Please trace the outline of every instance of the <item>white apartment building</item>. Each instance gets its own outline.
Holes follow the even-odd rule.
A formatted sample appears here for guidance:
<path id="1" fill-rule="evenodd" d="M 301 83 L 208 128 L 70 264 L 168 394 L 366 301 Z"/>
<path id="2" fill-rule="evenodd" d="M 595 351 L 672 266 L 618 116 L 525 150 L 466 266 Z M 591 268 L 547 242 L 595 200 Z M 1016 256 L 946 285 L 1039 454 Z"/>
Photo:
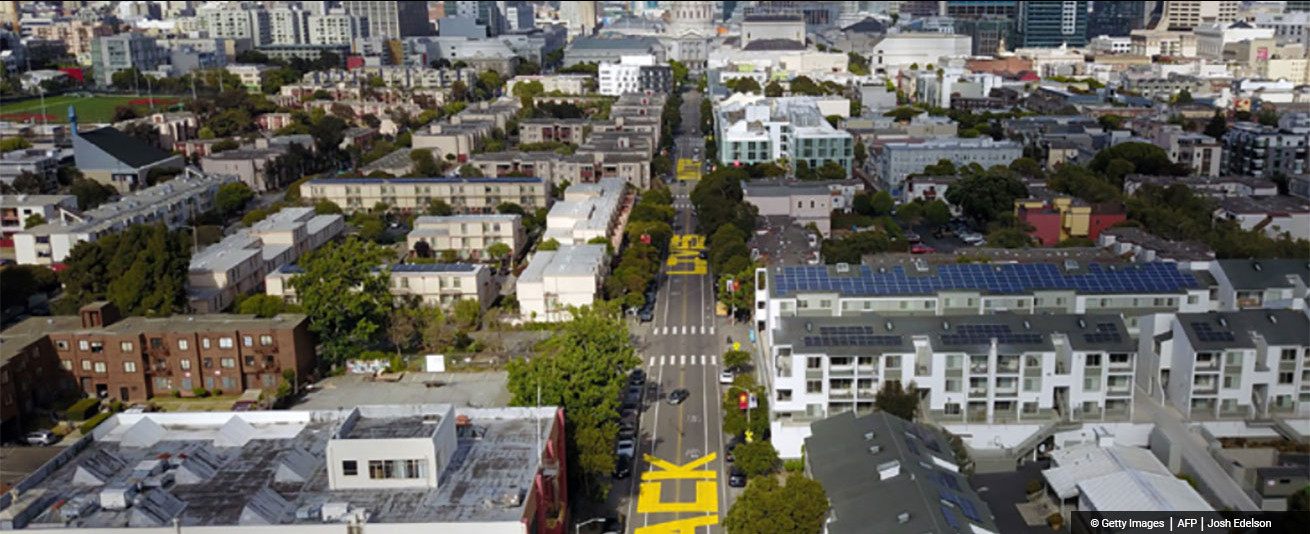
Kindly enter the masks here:
<path id="1" fill-rule="evenodd" d="M 655 55 L 630 55 L 621 57 L 618 64 L 607 62 L 601 63 L 598 68 L 598 94 L 616 96 L 628 93 L 635 93 L 649 91 L 668 92 L 672 87 L 672 74 L 670 66 L 657 64 Z"/>
<path id="2" fill-rule="evenodd" d="M 261 7 L 246 7 L 231 1 L 207 5 L 196 12 L 201 28 L 205 30 L 210 38 L 250 39 L 255 46 L 268 45 L 272 39 L 269 13 Z"/>
<path id="3" fill-rule="evenodd" d="M 68 222 L 80 220 L 77 214 L 77 196 L 69 195 L 31 195 L 19 194 L 0 196 L 0 239 L 11 239 L 13 235 L 24 230 L 27 220 L 34 215 L 38 215 L 47 222 L 55 221 Z"/>
<path id="4" fill-rule="evenodd" d="M 93 241 L 104 235 L 124 230 L 132 225 L 162 223 L 174 230 L 183 227 L 194 217 L 213 209 L 217 191 L 222 184 L 238 181 L 236 177 L 203 174 L 189 168 L 184 174 L 173 180 L 123 196 L 118 200 L 81 213 L 81 221 L 54 221 L 14 234 L 16 261 L 21 264 L 49 265 L 62 262 L 77 244 L 84 241 Z"/>
<path id="5" fill-rule="evenodd" d="M 1210 270 L 1217 284 L 1217 310 L 1228 311 L 1269 308 L 1305 309 L 1310 292 L 1310 262 L 1303 260 L 1290 260 L 1269 259 L 1253 260 L 1230 259 L 1213 261 Z"/>
<path id="6" fill-rule="evenodd" d="M 1008 165 L 1023 154 L 1023 145 L 1011 140 L 996 141 L 989 138 L 969 139 L 933 139 L 921 143 L 901 142 L 887 142 L 873 155 L 874 167 L 883 186 L 891 190 L 898 190 L 909 175 L 920 173 L 927 167 L 945 159 L 952 161 L 957 167 L 975 163 L 987 168 L 997 165 Z"/>
<path id="7" fill-rule="evenodd" d="M 310 202 L 329 200 L 348 212 L 364 209 L 371 209 L 379 202 L 385 203 L 392 209 L 411 212 L 425 210 L 431 201 L 439 199 L 453 207 L 456 213 L 464 214 L 479 213 L 494 213 L 500 203 L 515 203 L 530 211 L 549 207 L 549 186 L 541 178 L 522 178 L 518 177 L 490 178 L 437 177 L 433 178 L 340 178 L 311 180 L 302 185 L 302 196 Z"/>
<path id="8" fill-rule="evenodd" d="M 1256 13 L 1253 23 L 1257 28 L 1273 28 L 1274 36 L 1279 44 L 1300 44 L 1304 46 L 1310 43 L 1310 12 L 1289 12 L 1280 14 Z"/>
<path id="9" fill-rule="evenodd" d="M 849 102 L 844 99 L 824 99 L 805 96 L 769 98 L 758 95 L 735 94 L 716 104 L 714 112 L 716 140 L 719 144 L 719 160 L 731 164 L 747 164 L 772 162 L 784 158 L 794 162 L 804 161 L 812 168 L 817 169 L 830 161 L 849 171 L 853 168 L 854 139 L 849 132 L 835 128 L 825 119 L 829 115 L 849 116 Z"/>
<path id="10" fill-rule="evenodd" d="M 532 322 L 556 322 L 570 320 L 571 315 L 566 308 L 570 306 L 588 306 L 594 303 L 601 291 L 604 279 L 608 273 L 609 257 L 606 245 L 585 245 L 563 245 L 556 251 L 539 251 L 534 254 L 528 266 L 519 276 L 515 292 L 518 298 L 523 319 Z"/>
<path id="11" fill-rule="evenodd" d="M 1153 313 L 1202 312 L 1211 310 L 1209 275 L 1169 261 L 1133 264 L 1064 263 L 996 264 L 929 264 L 916 260 L 890 260 L 879 266 L 857 265 L 771 267 L 756 270 L 756 327 L 767 337 L 786 317 L 837 317 L 877 315 L 914 316 L 986 315 L 996 313 L 1035 314 L 1095 314 L 1116 313 L 1123 316 L 1130 335 L 1136 335 L 1138 317 Z"/>
<path id="12" fill-rule="evenodd" d="M 454 250 L 462 261 L 488 261 L 492 259 L 488 249 L 496 243 L 504 243 L 510 246 L 512 258 L 517 256 L 526 244 L 526 236 L 522 224 L 522 216 L 515 214 L 475 214 L 477 215 L 421 216 L 414 219 L 412 231 L 406 237 L 408 251 L 415 252 L 425 245 L 432 255 L 439 256 L 444 250 Z"/>
<path id="13" fill-rule="evenodd" d="M 286 208 L 249 228 L 227 237 L 218 243 L 201 250 L 192 257 L 189 270 L 188 297 L 191 309 L 196 313 L 218 313 L 229 307 L 238 296 L 256 291 L 263 282 L 266 274 L 297 261 L 303 254 L 315 250 L 341 234 L 346 226 L 342 215 L 316 215 L 314 208 Z"/>
<path id="14" fill-rule="evenodd" d="M 1231 22 L 1237 19 L 1239 7 L 1241 2 L 1233 0 L 1199 0 L 1181 1 L 1171 0 L 1163 2 L 1162 16 L 1156 28 L 1160 30 L 1179 31 L 1190 31 L 1205 23 L 1216 23 Z"/>
<path id="15" fill-rule="evenodd" d="M 1159 314 L 1143 320 L 1139 349 L 1142 359 L 1137 380 L 1148 394 L 1172 404 L 1185 417 L 1195 420 L 1223 418 L 1265 418 L 1275 415 L 1303 417 L 1310 414 L 1310 322 L 1303 310 L 1275 309 L 1253 309 L 1230 312 Z"/>
<path id="16" fill-rule="evenodd" d="M 320 45 L 334 45 L 351 44 L 356 39 L 368 38 L 368 24 L 366 20 L 339 10 L 335 10 L 324 14 L 310 15 L 307 20 L 307 40 L 309 44 Z"/>
<path id="17" fill-rule="evenodd" d="M 877 392 L 892 381 L 918 393 L 925 417 L 939 423 L 978 423 L 993 424 L 1062 421 L 1125 421 L 1130 420 L 1137 347 L 1119 316 L 1110 314 L 1070 315 L 999 315 L 989 316 L 897 317 L 877 315 L 857 317 L 788 317 L 770 332 L 768 369 L 773 418 L 772 440 L 782 457 L 799 457 L 811 421 L 849 411 L 872 413 Z"/>
<path id="18" fill-rule="evenodd" d="M 307 41 L 306 23 L 310 12 L 297 8 L 287 7 L 279 7 L 269 11 L 270 45 L 291 45 L 302 44 Z"/>
<path id="19" fill-rule="evenodd" d="M 612 242 L 617 238 L 620 224 L 620 215 L 628 197 L 627 183 L 621 178 L 605 178 L 598 182 L 572 185 L 565 190 L 563 200 L 556 202 L 548 213 L 543 241 L 553 239 L 563 245 L 579 245 L 588 243 L 591 239 L 602 238 Z"/>
<path id="20" fill-rule="evenodd" d="M 486 265 L 455 263 L 451 264 L 398 264 L 385 267 L 389 272 L 391 292 L 398 301 L 413 298 L 425 305 L 447 308 L 459 300 L 470 299 L 478 301 L 485 311 L 495 299 L 497 294 L 493 270 Z M 299 267 L 288 265 L 268 273 L 263 279 L 265 294 L 281 298 L 288 302 L 297 302 L 298 298 L 290 280 L 304 272 Z"/>

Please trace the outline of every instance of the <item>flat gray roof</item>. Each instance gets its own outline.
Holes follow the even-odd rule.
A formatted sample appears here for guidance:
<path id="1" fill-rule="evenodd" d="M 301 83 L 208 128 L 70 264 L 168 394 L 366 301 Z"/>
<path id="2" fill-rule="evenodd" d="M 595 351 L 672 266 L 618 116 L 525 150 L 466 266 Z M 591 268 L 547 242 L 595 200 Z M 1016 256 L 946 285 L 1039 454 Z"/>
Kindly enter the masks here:
<path id="1" fill-rule="evenodd" d="M 925 336 L 935 351 L 987 352 L 994 338 L 997 342 L 998 353 L 1006 354 L 1054 350 L 1053 337 L 1058 334 L 1065 335 L 1072 349 L 1083 351 L 1132 352 L 1137 348 L 1121 318 L 1114 314 L 1094 315 L 1002 314 L 989 315 L 929 316 L 912 317 L 869 314 L 839 317 L 784 317 L 775 333 L 775 345 L 791 345 L 794 352 L 836 355 L 867 355 L 888 352 L 904 353 L 914 351 L 913 339 Z"/>

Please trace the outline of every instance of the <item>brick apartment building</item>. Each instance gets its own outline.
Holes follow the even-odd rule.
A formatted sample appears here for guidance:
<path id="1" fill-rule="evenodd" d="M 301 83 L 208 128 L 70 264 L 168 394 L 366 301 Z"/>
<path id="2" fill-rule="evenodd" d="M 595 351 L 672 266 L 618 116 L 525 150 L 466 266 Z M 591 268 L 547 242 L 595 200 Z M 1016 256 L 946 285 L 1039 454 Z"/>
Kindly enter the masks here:
<path id="1" fill-rule="evenodd" d="M 271 318 L 224 314 L 177 316 L 162 318 L 124 317 L 112 303 L 96 302 L 82 308 L 78 316 L 34 317 L 0 333 L 0 380 L 17 387 L 0 387 L 4 411 L 2 425 L 8 435 L 11 421 L 69 390 L 80 389 L 83 394 L 135 403 L 177 391 L 188 397 L 196 387 L 236 394 L 251 388 L 274 392 L 283 379 L 283 372 L 290 370 L 303 377 L 313 372 L 316 360 L 315 345 L 304 314 L 284 314 Z"/>

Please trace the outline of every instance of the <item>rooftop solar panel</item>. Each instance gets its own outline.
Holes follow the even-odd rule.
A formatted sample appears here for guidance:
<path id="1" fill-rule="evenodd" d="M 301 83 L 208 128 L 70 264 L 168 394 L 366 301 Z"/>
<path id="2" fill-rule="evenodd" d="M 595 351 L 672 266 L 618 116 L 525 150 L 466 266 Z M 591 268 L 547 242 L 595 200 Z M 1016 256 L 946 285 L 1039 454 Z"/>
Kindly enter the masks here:
<path id="1" fill-rule="evenodd" d="M 954 513 L 949 506 L 942 504 L 940 506 L 942 514 L 949 526 L 958 530 L 962 528 Z"/>
<path id="2" fill-rule="evenodd" d="M 1222 330 L 1215 330 L 1213 326 L 1209 323 L 1199 322 L 1194 322 L 1190 324 L 1198 339 L 1203 342 L 1233 342 L 1235 339 L 1233 332 Z"/>
<path id="3" fill-rule="evenodd" d="M 822 266 L 786 266 L 775 278 L 776 293 L 780 296 L 803 291 L 834 291 L 846 295 L 923 294 L 952 289 L 977 289 L 999 294 L 1021 293 L 1046 289 L 1070 289 L 1092 293 L 1137 292 L 1146 293 L 1170 293 L 1199 285 L 1193 275 L 1180 271 L 1173 262 L 1156 262 L 1126 266 L 1105 267 L 1099 264 L 1089 264 L 1085 272 L 1074 274 L 1064 273 L 1057 264 L 1017 264 L 995 265 L 978 264 L 940 265 L 933 275 L 910 275 L 900 265 L 879 273 L 865 265 L 853 274 L 834 274 Z"/>
<path id="4" fill-rule="evenodd" d="M 1013 333 L 1009 325 L 993 324 L 971 324 L 958 326 L 953 334 L 944 334 L 940 337 L 944 343 L 950 345 L 981 344 L 988 344 L 992 339 L 996 339 L 999 343 L 1016 344 L 1041 344 L 1044 336 L 1036 333 Z"/>

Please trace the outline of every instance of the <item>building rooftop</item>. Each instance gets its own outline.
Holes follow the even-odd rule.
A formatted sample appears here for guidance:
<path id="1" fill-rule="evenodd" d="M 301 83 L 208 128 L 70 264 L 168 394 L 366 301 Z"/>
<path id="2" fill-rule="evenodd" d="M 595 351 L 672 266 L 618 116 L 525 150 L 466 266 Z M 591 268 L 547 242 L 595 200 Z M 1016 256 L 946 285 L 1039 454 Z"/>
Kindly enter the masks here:
<path id="1" fill-rule="evenodd" d="M 601 38 L 584 36 L 575 39 L 569 43 L 568 48 L 575 50 L 618 49 L 625 49 L 644 50 L 654 46 L 658 46 L 658 41 L 648 37 L 611 37 Z"/>
<path id="2" fill-rule="evenodd" d="M 17 195 L 6 195 L 0 196 L 0 207 L 29 207 L 34 206 L 57 205 L 72 202 L 74 207 L 76 206 L 76 197 L 72 195 L 33 195 L 19 194 Z"/>
<path id="3" fill-rule="evenodd" d="M 1073 350 L 1096 350 L 1108 352 L 1132 352 L 1137 348 L 1118 315 L 1022 315 L 1000 314 L 980 316 L 924 317 L 891 317 L 867 314 L 853 317 L 786 317 L 781 319 L 774 337 L 776 345 L 791 345 L 796 353 L 812 352 L 834 355 L 863 355 L 871 353 L 914 351 L 914 338 L 927 338 L 932 347 L 954 351 L 987 352 L 995 340 L 998 352 L 1004 354 L 1054 350 L 1053 334 L 1063 334 Z"/>
<path id="4" fill-rule="evenodd" d="M 1234 213 L 1243 214 L 1275 214 L 1279 213 L 1290 214 L 1299 214 L 1310 213 L 1310 201 L 1303 200 L 1295 197 L 1284 197 L 1280 196 L 1266 197 L 1229 196 L 1219 199 L 1219 205 L 1220 209 Z"/>
<path id="5" fill-rule="evenodd" d="M 856 417 L 851 411 L 811 423 L 812 435 L 805 440 L 806 459 L 814 478 L 822 484 L 831 504 L 830 521 L 825 525 L 829 534 L 848 534 L 874 532 L 975 532 L 999 532 L 990 510 L 960 473 L 946 436 L 925 426 L 912 423 L 883 412 Z"/>
<path id="6" fill-rule="evenodd" d="M 1213 260 L 1215 255 L 1212 249 L 1203 243 L 1195 241 L 1175 241 L 1165 239 L 1139 228 L 1131 227 L 1113 227 L 1102 231 L 1100 235 L 1113 237 L 1116 242 L 1130 243 L 1156 252 L 1159 257 L 1175 261 L 1198 261 Z"/>
<path id="7" fill-rule="evenodd" d="M 1135 264 L 1112 264 L 1092 263 L 1084 265 L 1072 260 L 1062 265 L 1053 263 L 1013 264 L 946 264 L 936 265 L 919 263 L 908 269 L 900 265 L 890 267 L 848 266 L 843 273 L 840 266 L 798 266 L 776 267 L 769 271 L 772 281 L 771 293 L 776 296 L 810 292 L 834 292 L 843 295 L 906 295 L 929 294 L 951 290 L 977 290 L 994 294 L 1024 294 L 1040 290 L 1074 290 L 1086 293 L 1176 293 L 1199 285 L 1197 279 L 1171 262 L 1158 262 Z"/>
<path id="8" fill-rule="evenodd" d="M 308 319 L 304 314 L 284 313 L 271 318 L 260 318 L 253 315 L 227 314 L 206 314 L 180 315 L 158 318 L 136 317 L 124 317 L 106 326 L 96 327 L 83 327 L 81 317 L 74 315 L 31 317 L 0 332 L 0 361 L 7 360 L 33 338 L 56 333 L 104 333 L 110 335 L 137 335 L 145 333 L 164 332 L 184 334 L 206 332 L 277 328 L 293 329 Z"/>
<path id="9" fill-rule="evenodd" d="M 1274 287 L 1310 286 L 1310 261 L 1289 259 L 1263 259 L 1259 260 L 1227 259 L 1228 260 L 1217 260 L 1223 274 L 1236 290 L 1264 289 Z M 1299 278 L 1299 282 L 1294 282 L 1292 278 Z"/>
<path id="10" fill-rule="evenodd" d="M 95 130 L 77 133 L 77 136 L 130 166 L 138 168 L 148 166 L 175 156 L 112 127 L 104 127 Z"/>
<path id="11" fill-rule="evenodd" d="M 1220 350 L 1232 348 L 1257 348 L 1256 336 L 1262 337 L 1265 345 L 1300 346 L 1310 345 L 1310 320 L 1302 311 L 1289 309 L 1267 310 L 1254 309 L 1238 311 L 1178 314 L 1177 319 L 1183 328 L 1193 349 L 1198 350 Z"/>
<path id="12" fill-rule="evenodd" d="M 1211 507 L 1187 482 L 1175 476 L 1149 451 L 1139 448 L 1091 443 L 1052 451 L 1053 467 L 1042 472 L 1052 489 L 1062 498 L 1072 498 L 1080 495 L 1100 510 L 1131 511 L 1211 511 Z"/>
<path id="13" fill-rule="evenodd" d="M 424 177 L 422 178 L 321 178 L 310 180 L 307 184 L 320 185 L 349 184 L 406 184 L 427 184 L 492 183 L 543 183 L 542 179 L 535 177 L 509 177 L 487 178 L 443 177 Z"/>
<path id="14" fill-rule="evenodd" d="M 587 276 L 596 274 L 608 256 L 606 244 L 586 244 L 582 245 L 561 245 L 557 251 L 537 251 L 527 267 L 518 278 L 518 283 L 541 283 L 546 277 L 563 276 Z"/>
<path id="15" fill-rule="evenodd" d="M 543 435 L 550 435 L 557 416 L 557 408 L 451 408 L 448 404 L 410 407 L 362 406 L 351 410 L 118 414 L 57 456 L 41 471 L 20 483 L 25 492 L 0 496 L 0 514 L 15 522 L 15 528 L 76 528 L 239 527 L 279 525 L 315 525 L 346 521 L 347 517 L 362 514 L 370 524 L 521 522 L 528 500 L 524 498 L 541 468 Z M 457 448 L 439 475 L 437 486 L 390 489 L 330 489 L 326 451 L 333 439 L 423 438 L 433 432 L 429 417 L 452 413 L 469 425 L 456 431 Z M 109 509 L 98 504 L 139 480 L 147 489 L 125 510 Z M 172 474 L 173 485 L 155 488 L 162 477 Z"/>
<path id="16" fill-rule="evenodd" d="M 482 264 L 450 263 L 446 264 L 440 263 L 417 263 L 415 264 L 397 264 L 390 267 L 391 273 L 472 273 L 487 268 L 487 266 Z"/>
<path id="17" fill-rule="evenodd" d="M 413 227 L 417 230 L 425 226 L 453 224 L 467 222 L 476 222 L 478 223 L 487 222 L 511 223 L 522 218 L 518 214 L 458 214 L 457 215 L 441 216 L 420 216 L 416 218 L 413 223 Z"/>
<path id="18" fill-rule="evenodd" d="M 236 176 L 203 174 L 189 171 L 179 177 L 152 187 L 122 196 L 118 200 L 84 212 L 82 222 L 53 221 L 24 231 L 38 236 L 65 233 L 80 233 L 97 234 L 110 231 L 153 215 L 153 211 L 168 204 L 180 202 L 207 189 L 216 189 L 222 184 L 237 181 Z"/>

